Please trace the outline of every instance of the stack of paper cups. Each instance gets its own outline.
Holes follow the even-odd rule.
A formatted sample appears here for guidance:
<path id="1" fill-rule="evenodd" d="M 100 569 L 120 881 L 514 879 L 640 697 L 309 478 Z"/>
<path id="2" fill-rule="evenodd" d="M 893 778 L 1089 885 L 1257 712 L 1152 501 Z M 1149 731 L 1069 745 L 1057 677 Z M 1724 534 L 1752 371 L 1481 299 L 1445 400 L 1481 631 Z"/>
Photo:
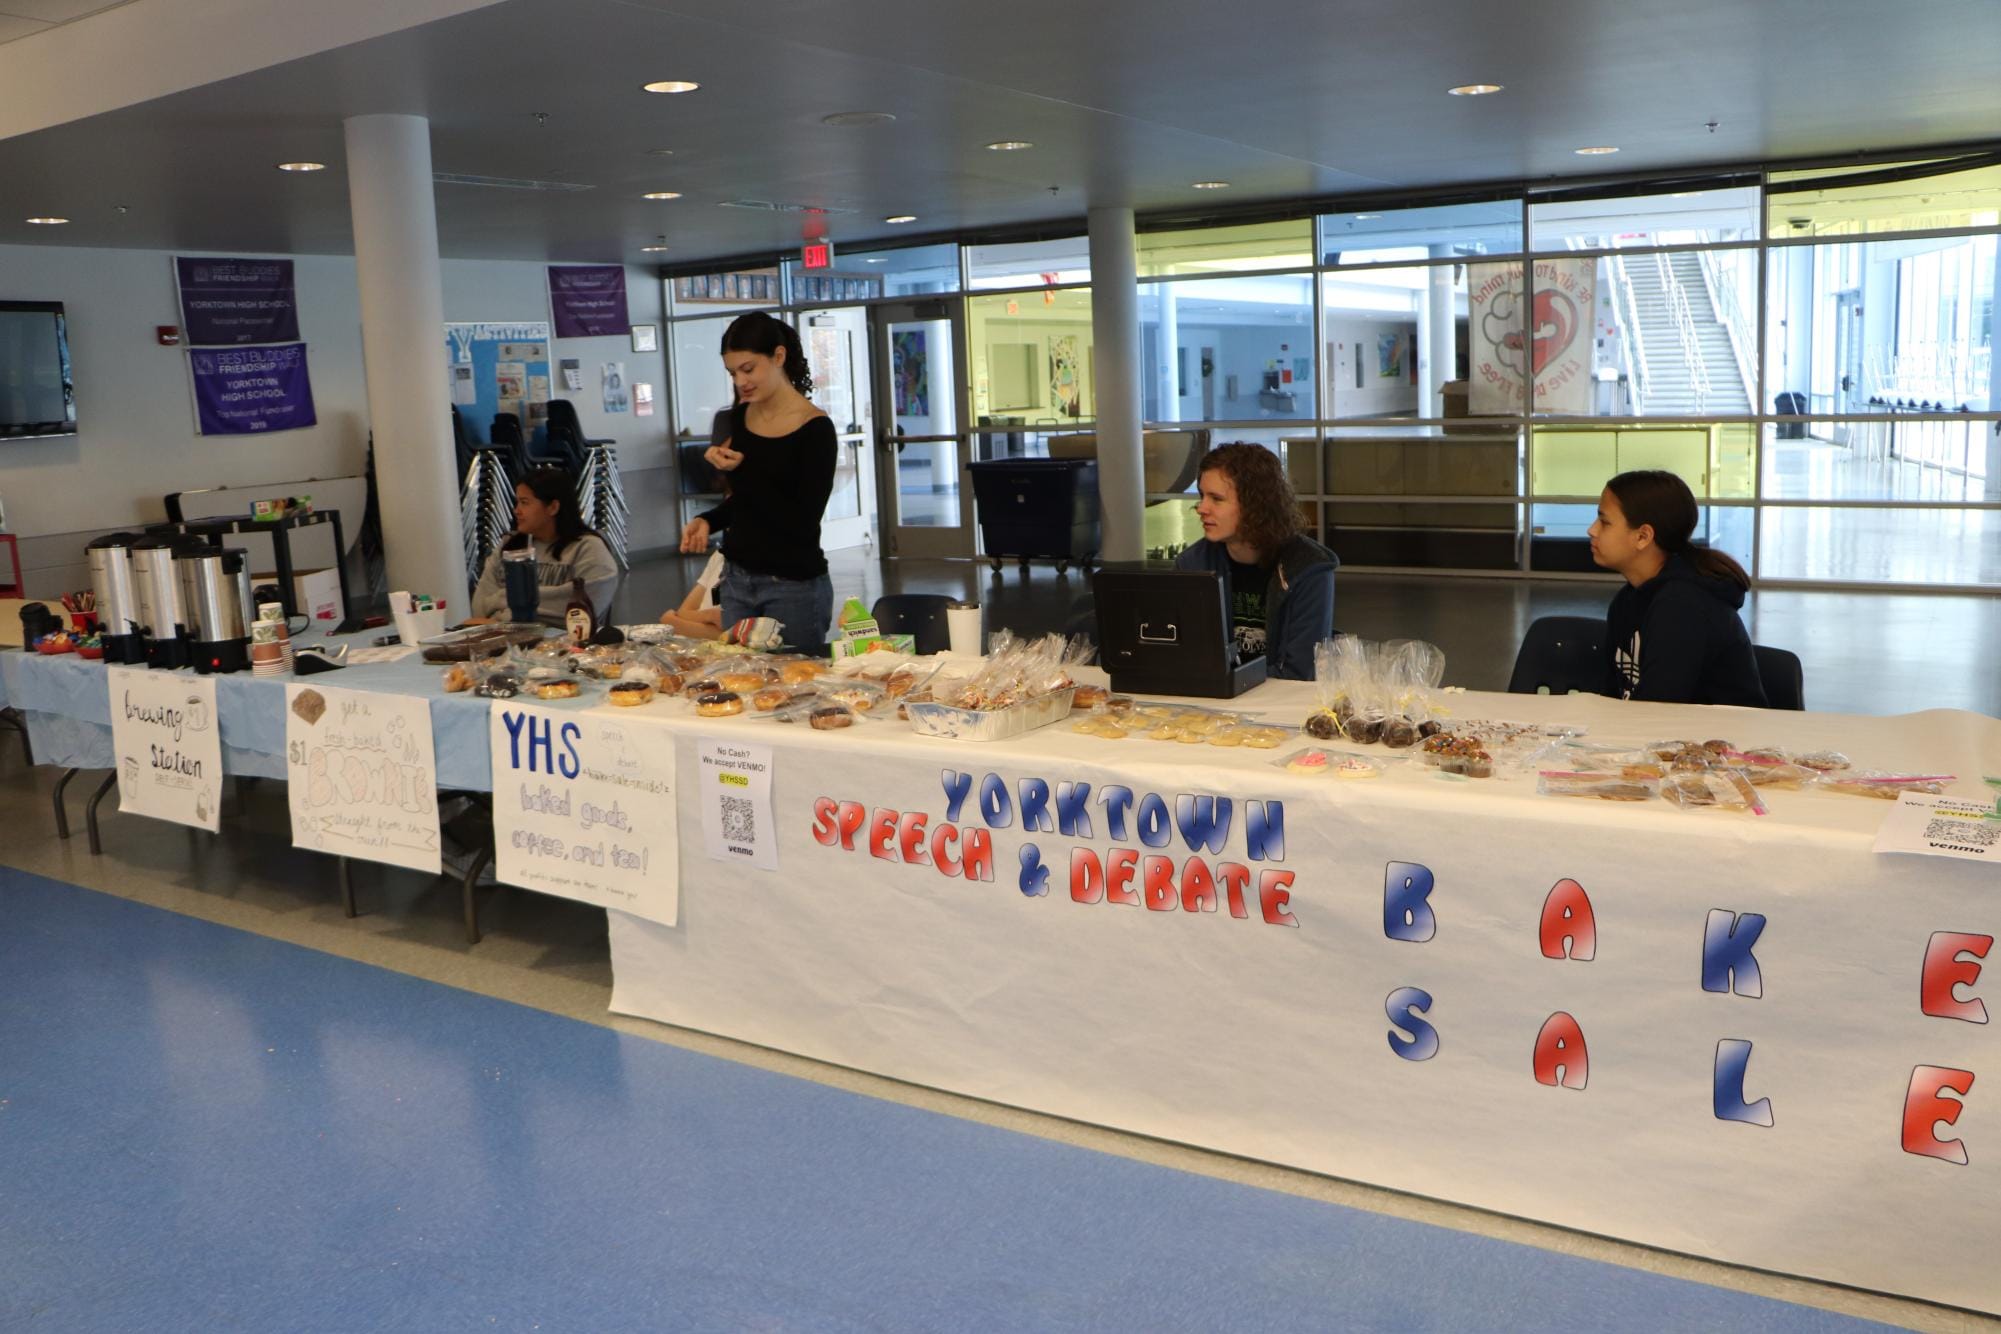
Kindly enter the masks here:
<path id="1" fill-rule="evenodd" d="M 250 650 L 253 676 L 279 676 L 291 673 L 294 665 L 294 650 L 287 632 L 287 626 L 282 614 L 276 619 L 260 619 L 253 623 Z"/>
<path id="2" fill-rule="evenodd" d="M 979 603 L 955 602 L 948 607 L 946 613 L 950 652 L 956 656 L 981 656 L 983 651 L 982 612 Z"/>

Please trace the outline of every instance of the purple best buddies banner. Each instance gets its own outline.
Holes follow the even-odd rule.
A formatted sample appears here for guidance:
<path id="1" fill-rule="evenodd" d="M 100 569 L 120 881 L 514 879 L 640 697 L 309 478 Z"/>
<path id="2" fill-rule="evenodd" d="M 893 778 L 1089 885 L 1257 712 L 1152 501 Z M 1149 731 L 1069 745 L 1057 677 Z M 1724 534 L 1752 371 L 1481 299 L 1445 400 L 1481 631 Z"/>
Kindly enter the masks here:
<path id="1" fill-rule="evenodd" d="M 267 344 L 297 341 L 300 337 L 292 260 L 175 257 L 184 335 L 189 346 Z"/>
<path id="2" fill-rule="evenodd" d="M 555 336 L 560 338 L 613 335 L 625 336 L 630 333 L 624 270 L 622 265 L 548 266 L 548 280 Z"/>
<path id="3" fill-rule="evenodd" d="M 190 351 L 189 356 L 200 433 L 204 435 L 256 434 L 314 426 L 316 422 L 304 343 L 294 343 L 280 346 Z"/>

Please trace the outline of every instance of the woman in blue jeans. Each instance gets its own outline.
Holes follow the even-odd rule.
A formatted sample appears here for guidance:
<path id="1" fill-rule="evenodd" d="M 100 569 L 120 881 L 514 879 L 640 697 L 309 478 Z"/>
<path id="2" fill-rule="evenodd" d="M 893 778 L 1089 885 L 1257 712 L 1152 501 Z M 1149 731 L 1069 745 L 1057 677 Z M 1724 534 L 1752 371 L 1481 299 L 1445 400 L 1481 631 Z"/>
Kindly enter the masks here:
<path id="1" fill-rule="evenodd" d="M 832 591 L 826 558 L 819 541 L 821 520 L 832 490 L 839 450 L 830 418 L 807 398 L 813 382 L 798 334 L 789 324 L 755 311 L 733 321 L 723 335 L 720 351 L 737 393 L 729 438 L 709 448 L 704 457 L 729 479 L 729 497 L 685 526 L 680 550 L 692 553 L 706 552 L 712 534 L 722 532 L 727 571 L 719 591 L 724 626 L 758 615 L 779 620 L 786 644 L 815 653 L 825 648 L 832 614 Z"/>

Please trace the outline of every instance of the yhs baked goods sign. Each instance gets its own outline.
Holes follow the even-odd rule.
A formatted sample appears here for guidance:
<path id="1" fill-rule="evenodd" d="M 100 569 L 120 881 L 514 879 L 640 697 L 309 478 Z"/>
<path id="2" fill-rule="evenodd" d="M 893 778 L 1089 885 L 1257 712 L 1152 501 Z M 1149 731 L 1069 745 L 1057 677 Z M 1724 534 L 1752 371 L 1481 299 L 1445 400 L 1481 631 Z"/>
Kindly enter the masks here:
<path id="1" fill-rule="evenodd" d="M 675 749 L 665 731 L 599 712 L 497 702 L 490 712 L 490 745 L 493 776 L 496 876 L 505 883 L 612 908 L 667 925 L 676 924 L 678 908 L 678 836 L 674 795 Z"/>
<path id="2" fill-rule="evenodd" d="M 286 686 L 286 761 L 294 846 L 379 862 L 437 874 L 441 868 L 434 748 L 428 699 L 295 683 Z"/>
<path id="3" fill-rule="evenodd" d="M 218 831 L 222 765 L 215 677 L 112 666 L 108 671 L 109 700 L 121 811 Z"/>

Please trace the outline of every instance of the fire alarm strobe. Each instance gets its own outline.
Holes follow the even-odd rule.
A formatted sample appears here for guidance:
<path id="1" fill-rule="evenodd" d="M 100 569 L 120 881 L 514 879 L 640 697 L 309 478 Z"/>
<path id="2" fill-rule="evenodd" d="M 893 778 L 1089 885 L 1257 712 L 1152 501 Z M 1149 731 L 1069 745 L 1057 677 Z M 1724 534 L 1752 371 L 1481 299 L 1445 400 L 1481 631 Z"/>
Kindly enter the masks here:
<path id="1" fill-rule="evenodd" d="M 163 346 L 178 346 L 180 342 L 180 329 L 175 326 L 156 326 L 156 333 L 159 344 Z"/>

